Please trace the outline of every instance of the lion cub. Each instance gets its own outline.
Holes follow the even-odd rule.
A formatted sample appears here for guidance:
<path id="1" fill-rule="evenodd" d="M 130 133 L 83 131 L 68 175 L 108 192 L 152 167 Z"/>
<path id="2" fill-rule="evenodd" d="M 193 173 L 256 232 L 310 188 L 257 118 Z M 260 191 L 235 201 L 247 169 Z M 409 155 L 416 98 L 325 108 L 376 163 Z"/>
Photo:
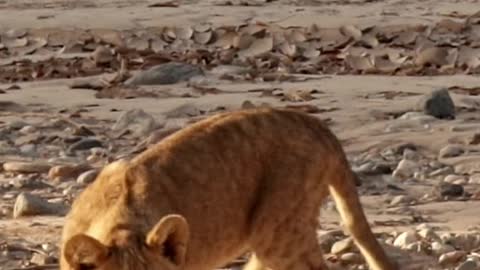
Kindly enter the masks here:
<path id="1" fill-rule="evenodd" d="M 253 270 L 313 270 L 328 269 L 316 238 L 317 220 L 322 201 L 331 193 L 344 222 L 371 268 L 377 270 L 393 270 L 398 268 L 391 263 L 372 233 L 359 201 L 353 175 L 341 146 L 334 135 L 317 118 L 298 112 L 280 109 L 256 109 L 220 114 L 198 122 L 169 136 L 156 145 L 129 161 L 117 161 L 105 167 L 90 186 L 76 199 L 67 218 L 62 237 L 61 269 L 87 270 L 210 270 L 221 266 L 248 251 L 254 252 L 244 269 Z"/>

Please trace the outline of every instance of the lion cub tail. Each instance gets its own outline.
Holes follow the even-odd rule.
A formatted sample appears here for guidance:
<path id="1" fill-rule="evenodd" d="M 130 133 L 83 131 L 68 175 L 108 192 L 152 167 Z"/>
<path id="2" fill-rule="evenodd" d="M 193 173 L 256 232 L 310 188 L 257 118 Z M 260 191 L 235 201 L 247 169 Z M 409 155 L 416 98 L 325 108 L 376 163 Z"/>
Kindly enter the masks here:
<path id="1" fill-rule="evenodd" d="M 391 262 L 381 246 L 377 241 L 369 225 L 360 202 L 356 187 L 356 177 L 347 164 L 344 169 L 339 169 L 334 172 L 333 178 L 329 179 L 329 191 L 335 202 L 337 209 L 346 228 L 350 233 L 354 241 L 371 269 L 376 270 L 395 270 L 399 268 Z"/>

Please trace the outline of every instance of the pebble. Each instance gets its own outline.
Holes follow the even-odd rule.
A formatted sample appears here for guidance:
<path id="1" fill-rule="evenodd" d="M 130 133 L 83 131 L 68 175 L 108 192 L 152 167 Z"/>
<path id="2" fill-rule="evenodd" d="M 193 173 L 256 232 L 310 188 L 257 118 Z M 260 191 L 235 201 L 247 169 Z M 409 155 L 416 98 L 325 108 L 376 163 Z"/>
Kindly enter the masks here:
<path id="1" fill-rule="evenodd" d="M 56 258 L 46 255 L 47 254 L 34 253 L 31 259 L 30 258 L 30 262 L 36 265 L 41 265 L 52 264 L 56 262 Z"/>
<path id="2" fill-rule="evenodd" d="M 476 145 L 480 144 L 480 133 L 476 133 L 472 135 L 467 141 L 468 144 L 472 145 Z"/>
<path id="3" fill-rule="evenodd" d="M 113 54 L 111 50 L 103 46 L 98 46 L 92 53 L 90 56 L 90 58 L 94 61 L 96 65 L 108 64 L 109 63 L 113 60 Z"/>
<path id="4" fill-rule="evenodd" d="M 354 245 L 353 240 L 351 237 L 347 237 L 349 238 L 346 238 L 336 242 L 333 244 L 330 252 L 333 254 L 340 254 L 345 253 L 349 251 L 351 251 Z"/>
<path id="5" fill-rule="evenodd" d="M 156 121 L 152 116 L 141 109 L 134 109 L 127 111 L 123 112 L 117 119 L 115 124 L 112 126 L 112 130 L 121 133 L 128 131 L 137 136 L 144 136 L 152 131 L 158 127 Z"/>
<path id="6" fill-rule="evenodd" d="M 19 133 L 26 135 L 32 133 L 36 131 L 36 128 L 35 127 L 30 125 L 25 125 L 27 126 L 23 126 L 19 131 Z"/>
<path id="7" fill-rule="evenodd" d="M 56 204 L 50 203 L 42 198 L 28 193 L 20 193 L 17 197 L 14 205 L 13 216 L 15 218 L 24 216 L 45 215 L 61 215 L 65 214 L 66 210 L 65 206 L 61 204 Z"/>
<path id="8" fill-rule="evenodd" d="M 468 182 L 470 184 L 480 184 L 480 174 L 474 174 L 470 176 Z"/>
<path id="9" fill-rule="evenodd" d="M 454 251 L 456 249 L 450 245 L 441 243 L 434 241 L 436 242 L 432 242 L 431 247 L 432 252 L 437 255 L 438 255 Z"/>
<path id="10" fill-rule="evenodd" d="M 26 144 L 21 146 L 20 147 L 20 151 L 22 154 L 31 155 L 35 154 L 36 150 L 36 145 L 34 144 Z"/>
<path id="11" fill-rule="evenodd" d="M 48 177 L 51 181 L 64 181 L 71 178 L 76 178 L 82 173 L 91 169 L 91 166 L 87 164 L 78 164 L 76 165 L 58 165 L 53 167 L 49 170 Z"/>
<path id="12" fill-rule="evenodd" d="M 461 155 L 465 152 L 464 148 L 460 145 L 456 145 L 450 144 L 440 149 L 439 154 L 439 158 L 443 158 L 456 157 Z"/>
<path id="13" fill-rule="evenodd" d="M 76 151 L 87 150 L 88 150 L 95 147 L 103 147 L 103 146 L 102 142 L 94 138 L 84 138 L 86 139 L 82 139 L 72 144 L 67 150 L 68 153 L 72 153 Z"/>
<path id="14" fill-rule="evenodd" d="M 461 175 L 457 175 L 451 174 L 449 175 L 448 175 L 444 178 L 444 182 L 451 183 L 453 183 L 458 180 L 465 180 L 465 177 Z"/>
<path id="15" fill-rule="evenodd" d="M 159 85 L 174 84 L 183 81 L 187 81 L 192 78 L 198 76 L 203 76 L 204 74 L 203 70 L 200 67 L 189 64 L 176 62 L 170 62 L 168 63 L 154 66 L 147 70 L 139 72 L 126 81 L 125 80 L 125 85 L 129 86 L 142 85 Z"/>
<path id="16" fill-rule="evenodd" d="M 418 170 L 418 163 L 407 159 L 402 159 L 398 164 L 395 170 L 393 171 L 392 176 L 397 179 L 404 180 L 408 178 L 412 177 L 416 170 Z"/>
<path id="17" fill-rule="evenodd" d="M 78 184 L 82 184 L 85 185 L 93 182 L 98 174 L 99 172 L 99 170 L 93 169 L 95 170 L 91 170 L 84 172 L 77 177 L 76 181 Z"/>
<path id="18" fill-rule="evenodd" d="M 422 111 L 426 114 L 441 119 L 455 119 L 455 106 L 453 101 L 449 93 L 448 89 L 444 88 L 440 89 L 434 90 L 426 94 L 417 101 L 416 109 Z"/>
<path id="19" fill-rule="evenodd" d="M 28 162 L 7 162 L 3 164 L 3 169 L 8 172 L 25 173 L 46 173 L 52 167 L 49 165 L 44 163 Z"/>
<path id="20" fill-rule="evenodd" d="M 22 121 L 16 120 L 18 121 L 13 121 L 8 123 L 8 127 L 15 130 L 19 130 L 24 127 L 28 125 L 28 124 Z"/>
<path id="21" fill-rule="evenodd" d="M 464 189 L 462 185 L 447 183 L 440 183 L 435 189 L 437 190 L 439 195 L 443 197 L 447 197 L 445 196 L 452 197 L 458 197 L 463 195 L 464 193 Z"/>
<path id="22" fill-rule="evenodd" d="M 455 250 L 457 251 L 453 251 L 442 254 L 439 258 L 439 264 L 444 265 L 444 266 L 458 263 L 461 260 L 466 257 L 466 252 L 464 251 L 459 251 Z"/>
<path id="23" fill-rule="evenodd" d="M 410 204 L 408 203 L 412 202 L 412 198 L 408 196 L 404 195 L 397 195 L 399 196 L 395 196 L 390 202 L 389 205 L 391 206 L 395 206 L 403 204 Z"/>
<path id="24" fill-rule="evenodd" d="M 346 252 L 348 253 L 345 253 L 340 256 L 340 260 L 348 264 L 357 264 L 361 262 L 362 262 L 362 258 L 359 254 L 351 252 Z"/>
<path id="25" fill-rule="evenodd" d="M 478 266 L 477 262 L 476 262 L 472 260 L 466 260 L 466 261 L 460 264 L 455 270 L 477 270 L 479 266 Z"/>
<path id="26" fill-rule="evenodd" d="M 419 235 L 414 231 L 409 231 L 401 233 L 399 236 L 397 236 L 393 244 L 395 246 L 400 248 L 405 249 L 411 244 L 417 242 L 419 239 Z"/>

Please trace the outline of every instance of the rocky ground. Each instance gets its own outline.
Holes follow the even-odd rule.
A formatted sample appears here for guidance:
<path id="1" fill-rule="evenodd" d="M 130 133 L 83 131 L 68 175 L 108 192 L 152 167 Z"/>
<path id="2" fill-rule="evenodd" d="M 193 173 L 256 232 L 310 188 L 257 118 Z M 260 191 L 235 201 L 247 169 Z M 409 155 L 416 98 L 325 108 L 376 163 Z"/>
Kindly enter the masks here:
<path id="1" fill-rule="evenodd" d="M 0 269 L 58 269 L 58 244 L 64 216 L 76 195 L 92 181 L 100 168 L 111 161 L 139 153 L 164 137 L 200 119 L 219 112 L 259 106 L 288 107 L 311 113 L 326 121 L 341 140 L 352 165 L 362 182 L 359 192 L 372 227 L 392 257 L 399 261 L 403 269 L 480 269 L 480 129 L 478 113 L 480 109 L 480 12 L 480 1 L 427 0 L 366 1 L 263 0 L 217 1 L 54 1 L 0 1 Z M 321 213 L 322 228 L 318 235 L 328 261 L 342 269 L 367 269 L 359 253 L 343 230 L 333 203 L 328 201 Z M 241 260 L 229 268 L 241 265 Z"/>

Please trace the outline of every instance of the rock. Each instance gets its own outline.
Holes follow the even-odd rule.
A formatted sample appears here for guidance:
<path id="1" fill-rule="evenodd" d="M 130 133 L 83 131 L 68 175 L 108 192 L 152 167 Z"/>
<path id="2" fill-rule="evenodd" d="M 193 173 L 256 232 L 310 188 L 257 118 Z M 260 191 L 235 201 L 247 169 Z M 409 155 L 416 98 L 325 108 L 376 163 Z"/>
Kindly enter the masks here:
<path id="1" fill-rule="evenodd" d="M 425 114 L 433 116 L 440 119 L 455 119 L 455 107 L 454 103 L 449 94 L 448 89 L 443 88 L 441 89 L 435 90 L 425 95 L 419 100 L 417 104 L 416 109 L 424 112 Z"/>
<path id="2" fill-rule="evenodd" d="M 94 138 L 84 138 L 72 144 L 67 150 L 68 153 L 74 153 L 75 151 L 88 150 L 92 148 L 99 147 L 103 147 L 103 146 L 102 142 Z"/>
<path id="3" fill-rule="evenodd" d="M 381 163 L 371 161 L 363 164 L 357 167 L 353 168 L 353 169 L 357 174 L 370 175 L 375 175 L 388 174 L 392 173 L 392 170 L 389 164 Z"/>
<path id="4" fill-rule="evenodd" d="M 445 266 L 458 263 L 461 260 L 466 256 L 466 252 L 464 251 L 452 251 L 442 254 L 439 258 L 439 264 Z"/>
<path id="5" fill-rule="evenodd" d="M 200 67 L 184 63 L 170 62 L 169 63 L 158 65 L 151 68 L 145 71 L 141 71 L 126 81 L 125 85 L 131 86 L 144 85 L 159 85 L 174 84 L 183 81 L 187 81 L 192 78 L 198 76 L 203 76 L 204 73 Z"/>
<path id="6" fill-rule="evenodd" d="M 336 242 L 333 244 L 330 252 L 333 254 L 341 254 L 346 252 L 351 251 L 354 245 L 353 240 L 351 237 L 347 237 L 349 238 L 346 238 Z"/>
<path id="7" fill-rule="evenodd" d="M 36 146 L 33 144 L 28 144 L 20 146 L 20 151 L 22 154 L 29 155 L 34 155 L 36 151 Z"/>
<path id="8" fill-rule="evenodd" d="M 470 176 L 468 182 L 470 184 L 480 184 L 480 174 L 474 174 Z"/>
<path id="9" fill-rule="evenodd" d="M 455 251 L 455 248 L 450 245 L 441 243 L 436 241 L 434 242 L 432 242 L 431 247 L 432 252 L 436 255 L 438 255 L 450 252 Z"/>
<path id="10" fill-rule="evenodd" d="M 464 148 L 460 145 L 454 145 L 450 144 L 442 148 L 439 152 L 439 158 L 443 158 L 456 157 L 461 155 L 465 152 Z"/>
<path id="11" fill-rule="evenodd" d="M 78 184 L 82 184 L 85 185 L 93 182 L 98 174 L 99 172 L 99 170 L 95 169 L 93 170 L 91 170 L 84 172 L 77 177 L 76 181 Z"/>
<path id="12" fill-rule="evenodd" d="M 19 130 L 24 127 L 28 125 L 28 124 L 22 121 L 18 121 L 20 120 L 16 121 L 13 121 L 8 123 L 8 127 L 15 130 Z"/>
<path id="13" fill-rule="evenodd" d="M 46 255 L 47 254 L 34 253 L 31 259 L 30 258 L 30 262 L 36 265 L 41 265 L 52 264 L 56 262 L 56 260 L 54 257 Z"/>
<path id="14" fill-rule="evenodd" d="M 432 122 L 436 120 L 436 118 L 432 116 L 417 112 L 408 112 L 397 118 L 403 120 L 407 120 L 416 121 L 421 124 L 427 124 Z"/>
<path id="15" fill-rule="evenodd" d="M 474 260 L 466 260 L 466 261 L 459 265 L 455 270 L 477 270 L 479 266 L 478 265 Z"/>
<path id="16" fill-rule="evenodd" d="M 397 166 L 397 167 L 392 174 L 394 178 L 402 180 L 412 177 L 415 172 L 418 168 L 418 163 L 414 161 L 406 159 L 402 159 Z"/>
<path id="17" fill-rule="evenodd" d="M 441 196 L 444 197 L 448 196 L 449 197 L 458 197 L 463 195 L 464 193 L 464 189 L 462 185 L 446 183 L 441 183 L 435 188 L 437 193 Z"/>
<path id="18" fill-rule="evenodd" d="M 23 126 L 19 131 L 20 133 L 25 135 L 28 134 L 32 133 L 36 131 L 36 128 L 35 127 L 30 125 L 25 125 L 27 126 Z"/>
<path id="19" fill-rule="evenodd" d="M 141 109 L 133 109 L 122 113 L 118 118 L 116 122 L 112 127 L 112 130 L 119 132 L 123 132 L 128 131 L 132 132 L 135 136 L 143 136 L 147 134 L 153 130 L 157 128 L 157 124 L 155 120 L 152 116 Z"/>
<path id="20" fill-rule="evenodd" d="M 362 262 L 362 258 L 359 254 L 351 252 L 346 252 L 348 253 L 345 253 L 340 256 L 340 260 L 345 263 L 348 264 L 357 264 Z"/>
<path id="21" fill-rule="evenodd" d="M 461 175 L 457 175 L 451 174 L 449 175 L 448 175 L 444 178 L 444 182 L 449 183 L 453 183 L 459 180 L 465 180 L 465 177 Z"/>
<path id="22" fill-rule="evenodd" d="M 98 67 L 98 65 L 106 64 L 110 63 L 113 59 L 113 54 L 111 50 L 103 46 L 98 46 L 92 53 L 90 56 L 90 57 Z"/>
<path id="23" fill-rule="evenodd" d="M 91 169 L 91 166 L 87 164 L 80 164 L 76 165 L 61 165 L 55 166 L 50 169 L 48 174 L 48 178 L 53 181 L 63 181 L 70 178 L 76 178 L 82 173 Z"/>
<path id="24" fill-rule="evenodd" d="M 412 198 L 408 196 L 404 195 L 397 195 L 399 196 L 395 196 L 390 202 L 389 205 L 392 206 L 397 206 L 401 204 L 410 204 L 408 203 L 412 202 Z"/>
<path id="25" fill-rule="evenodd" d="M 403 249 L 407 249 L 408 246 L 413 243 L 417 242 L 419 239 L 419 235 L 414 231 L 407 231 L 409 232 L 404 232 L 399 235 L 395 240 L 393 244 L 395 246 Z"/>
<path id="26" fill-rule="evenodd" d="M 476 145 L 480 144 L 480 133 L 476 133 L 472 135 L 472 137 L 467 140 L 467 143 L 471 145 Z"/>
<path id="27" fill-rule="evenodd" d="M 61 204 L 56 204 L 50 203 L 40 197 L 30 194 L 26 193 L 22 193 L 17 196 L 14 206 L 13 217 L 16 218 L 23 216 L 46 215 L 64 215 L 66 212 L 66 207 Z"/>
<path id="28" fill-rule="evenodd" d="M 203 112 L 193 104 L 188 103 L 179 106 L 165 113 L 166 118 L 176 118 L 191 117 L 201 115 Z"/>
<path id="29" fill-rule="evenodd" d="M 430 178 L 431 177 L 435 177 L 451 173 L 454 171 L 452 167 L 444 167 L 435 170 L 429 173 Z"/>
<path id="30" fill-rule="evenodd" d="M 42 163 L 32 162 L 7 162 L 3 164 L 3 169 L 8 172 L 25 173 L 46 173 L 51 167 L 50 165 Z"/>

